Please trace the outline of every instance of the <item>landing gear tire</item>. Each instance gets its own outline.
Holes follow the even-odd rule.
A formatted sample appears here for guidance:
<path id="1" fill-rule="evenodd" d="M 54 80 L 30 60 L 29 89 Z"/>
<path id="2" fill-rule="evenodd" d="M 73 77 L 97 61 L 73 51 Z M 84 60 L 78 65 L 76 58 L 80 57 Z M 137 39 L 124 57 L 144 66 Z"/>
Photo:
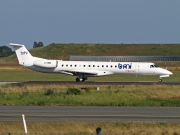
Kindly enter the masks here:
<path id="1" fill-rule="evenodd" d="M 159 82 L 162 82 L 162 79 L 159 79 Z"/>
<path id="2" fill-rule="evenodd" d="M 76 82 L 80 82 L 80 79 L 78 78 L 76 78 Z"/>
<path id="3" fill-rule="evenodd" d="M 86 78 L 82 78 L 82 81 L 86 81 L 88 79 Z"/>
<path id="4" fill-rule="evenodd" d="M 86 78 L 78 78 L 77 76 L 76 81 L 77 82 L 83 82 L 88 79 Z"/>

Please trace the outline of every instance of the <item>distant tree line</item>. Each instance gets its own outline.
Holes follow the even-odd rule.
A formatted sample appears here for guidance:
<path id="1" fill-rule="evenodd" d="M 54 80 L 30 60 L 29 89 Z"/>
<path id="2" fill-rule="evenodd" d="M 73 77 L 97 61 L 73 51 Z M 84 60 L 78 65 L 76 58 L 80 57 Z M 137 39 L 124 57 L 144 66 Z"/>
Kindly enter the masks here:
<path id="1" fill-rule="evenodd" d="M 14 53 L 11 48 L 10 48 L 6 46 L 0 46 L 0 57 L 5 57 L 9 56 Z"/>
<path id="2" fill-rule="evenodd" d="M 41 47 L 45 46 L 43 44 L 43 42 L 34 42 L 33 48 Z"/>

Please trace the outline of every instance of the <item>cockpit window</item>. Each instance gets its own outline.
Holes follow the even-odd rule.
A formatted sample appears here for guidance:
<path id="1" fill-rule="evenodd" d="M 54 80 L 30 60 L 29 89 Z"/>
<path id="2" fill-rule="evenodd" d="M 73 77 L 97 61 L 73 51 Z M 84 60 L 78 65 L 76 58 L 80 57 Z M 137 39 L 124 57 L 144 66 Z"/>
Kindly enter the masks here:
<path id="1" fill-rule="evenodd" d="M 155 64 L 154 67 L 159 67 L 159 66 Z"/>
<path id="2" fill-rule="evenodd" d="M 160 67 L 158 65 L 154 64 L 155 65 L 150 65 L 150 68 L 155 68 Z"/>

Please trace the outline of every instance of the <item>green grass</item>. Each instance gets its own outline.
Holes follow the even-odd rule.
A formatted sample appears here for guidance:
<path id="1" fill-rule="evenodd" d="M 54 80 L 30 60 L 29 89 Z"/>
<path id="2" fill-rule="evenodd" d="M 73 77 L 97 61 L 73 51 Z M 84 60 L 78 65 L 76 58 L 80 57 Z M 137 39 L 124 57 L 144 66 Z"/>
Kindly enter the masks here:
<path id="1" fill-rule="evenodd" d="M 77 55 L 96 56 L 179 56 L 180 54 L 180 45 L 178 44 L 50 44 L 50 45 L 43 47 L 35 48 L 30 50 L 30 51 L 34 57 L 35 56 L 49 59 L 57 59 L 68 60 L 70 55 Z M 15 54 L 7 58 L 4 58 L 1 60 L 6 61 L 10 61 L 16 59 L 16 58 Z"/>
<path id="2" fill-rule="evenodd" d="M 34 50 L 34 52 L 38 53 L 42 52 L 47 55 L 47 54 L 51 55 L 51 57 L 63 56 L 76 55 L 99 55 L 106 56 L 113 55 L 117 56 L 126 55 L 124 56 L 132 55 L 139 56 L 137 55 L 148 56 L 153 56 L 153 55 L 157 56 L 161 55 L 162 56 L 173 56 L 180 55 L 179 49 L 180 51 L 180 45 L 178 44 L 51 44 L 46 47 L 41 48 L 43 49 Z"/>
<path id="3" fill-rule="evenodd" d="M 39 106 L 48 105 L 62 105 L 85 106 L 176 106 L 180 107 L 180 92 L 179 90 L 180 86 L 163 86 L 159 85 L 145 86 L 140 86 L 136 85 L 130 86 L 101 86 L 99 91 L 96 90 L 96 87 L 83 86 L 79 86 L 73 87 L 68 85 L 64 88 L 66 86 L 52 85 L 45 86 L 35 85 L 2 85 L 0 88 L 0 104 L 3 105 L 41 105 Z M 89 89 L 85 91 L 79 91 L 80 87 L 85 87 Z M 71 87 L 73 91 L 68 92 Z"/>

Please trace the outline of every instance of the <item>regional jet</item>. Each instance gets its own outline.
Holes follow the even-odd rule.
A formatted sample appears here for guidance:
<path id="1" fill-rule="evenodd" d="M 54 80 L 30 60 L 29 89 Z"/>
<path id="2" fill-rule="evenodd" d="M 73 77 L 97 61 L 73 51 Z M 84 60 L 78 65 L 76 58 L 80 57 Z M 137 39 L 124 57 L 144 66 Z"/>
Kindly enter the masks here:
<path id="1" fill-rule="evenodd" d="M 21 65 L 32 70 L 40 72 L 49 73 L 60 73 L 75 76 L 77 76 L 76 81 L 79 82 L 87 80 L 88 77 L 105 76 L 105 75 L 120 74 L 141 75 L 152 75 L 159 76 L 159 82 L 161 82 L 163 77 L 168 77 L 173 74 L 173 73 L 156 65 L 157 64 L 146 62 L 111 62 L 81 61 L 71 61 L 53 60 L 35 57 L 32 56 L 23 44 L 18 44 L 10 43 L 10 45 L 14 47 L 20 66 Z"/>

